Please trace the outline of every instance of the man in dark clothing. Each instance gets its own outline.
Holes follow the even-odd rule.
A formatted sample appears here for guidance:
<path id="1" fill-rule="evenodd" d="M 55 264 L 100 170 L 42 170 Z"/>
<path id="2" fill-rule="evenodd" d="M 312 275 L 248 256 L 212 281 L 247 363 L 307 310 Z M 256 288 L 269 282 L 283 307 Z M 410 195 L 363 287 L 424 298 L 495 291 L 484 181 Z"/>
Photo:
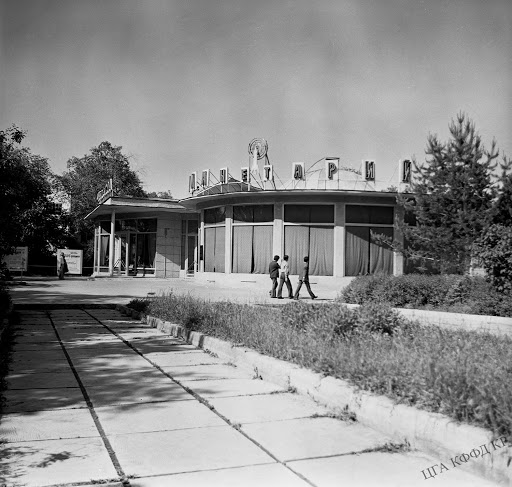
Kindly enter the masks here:
<path id="1" fill-rule="evenodd" d="M 272 281 L 272 287 L 270 291 L 269 292 L 270 297 L 272 298 L 276 298 L 276 291 L 278 284 L 277 279 L 278 281 L 280 265 L 278 264 L 279 256 L 275 255 L 273 260 L 269 265 L 269 269 L 270 277 Z"/>
<path id="2" fill-rule="evenodd" d="M 299 282 L 294 297 L 295 301 L 299 299 L 299 294 L 303 283 L 305 284 L 311 298 L 312 299 L 316 299 L 318 296 L 314 295 L 311 289 L 309 281 L 309 257 L 305 255 L 304 260 L 304 265 L 299 275 Z"/>

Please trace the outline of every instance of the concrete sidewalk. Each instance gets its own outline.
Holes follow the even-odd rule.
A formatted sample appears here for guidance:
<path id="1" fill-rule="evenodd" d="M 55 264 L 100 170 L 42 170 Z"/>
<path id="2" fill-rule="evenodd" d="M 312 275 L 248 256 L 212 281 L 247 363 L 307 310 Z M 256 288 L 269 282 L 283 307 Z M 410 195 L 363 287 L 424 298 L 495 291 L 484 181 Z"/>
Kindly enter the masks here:
<path id="1" fill-rule="evenodd" d="M 15 343 L 5 396 L 4 414 L 0 422 L 1 451 L 0 460 L 0 482 L 10 486 L 88 485 L 99 482 L 140 487 L 179 486 L 407 486 L 424 485 L 424 470 L 440 462 L 421 453 L 404 451 L 389 442 L 388 438 L 347 418 L 335 417 L 309 399 L 262 380 L 194 347 L 111 310 L 86 309 L 85 310 L 21 311 L 22 322 L 16 328 Z M 466 473 L 463 466 L 435 478 L 439 486 L 489 486 L 494 484 Z"/>
<path id="2" fill-rule="evenodd" d="M 193 279 L 119 278 L 103 278 L 91 279 L 80 277 L 73 277 L 62 280 L 52 277 L 44 278 L 28 278 L 14 282 L 18 283 L 22 282 L 26 285 L 17 284 L 10 287 L 10 291 L 16 304 L 68 304 L 72 303 L 76 305 L 87 304 L 127 304 L 132 298 L 144 298 L 150 293 L 160 294 L 172 292 L 176 294 L 188 294 L 212 301 L 229 300 L 238 302 L 255 304 L 264 303 L 277 305 L 287 303 L 288 299 L 279 300 L 270 298 L 268 292 L 271 286 L 270 278 L 263 283 L 241 282 L 234 286 L 213 282 L 206 282 Z M 315 284 L 313 280 L 312 288 L 319 297 L 319 302 L 332 301 L 342 290 L 326 284 Z M 302 290 L 301 298 L 310 301 L 307 291 Z M 346 278 L 346 286 L 353 279 Z"/>

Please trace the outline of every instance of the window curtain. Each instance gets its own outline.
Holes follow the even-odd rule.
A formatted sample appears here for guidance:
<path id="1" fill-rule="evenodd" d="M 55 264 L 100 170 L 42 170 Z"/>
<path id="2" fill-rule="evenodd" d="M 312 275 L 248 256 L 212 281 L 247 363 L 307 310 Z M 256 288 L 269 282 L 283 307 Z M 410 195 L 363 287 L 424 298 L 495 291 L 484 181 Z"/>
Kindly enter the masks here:
<path id="1" fill-rule="evenodd" d="M 225 227 L 216 227 L 215 238 L 215 246 L 214 257 L 215 267 L 214 272 L 225 272 Z"/>
<path id="2" fill-rule="evenodd" d="M 345 271 L 346 276 L 354 276 L 367 274 L 369 269 L 369 241 L 370 231 L 369 227 L 358 227 L 346 226 L 346 238 Z"/>
<path id="3" fill-rule="evenodd" d="M 233 252 L 232 273 L 251 273 L 253 256 L 253 226 L 233 226 Z"/>
<path id="4" fill-rule="evenodd" d="M 393 251 L 386 245 L 378 244 L 371 239 L 370 244 L 370 266 L 369 268 L 370 274 L 380 273 L 391 274 L 393 273 Z M 372 228 L 369 230 L 375 234 L 381 234 L 393 238 L 393 228 Z"/>
<path id="5" fill-rule="evenodd" d="M 310 249 L 309 253 L 310 261 L 310 275 L 329 276 L 333 276 L 334 236 L 334 229 L 331 227 L 310 227 Z"/>
<path id="6" fill-rule="evenodd" d="M 273 257 L 272 253 L 273 225 L 266 225 L 262 226 L 253 226 L 253 273 L 260 274 L 264 274 L 268 273 L 268 266 Z"/>
<path id="7" fill-rule="evenodd" d="M 146 234 L 147 242 L 146 252 L 147 256 L 147 263 L 148 267 L 153 268 L 155 267 L 156 244 L 156 234 L 152 233 L 150 234 Z"/>
<path id="8" fill-rule="evenodd" d="M 285 228 L 285 254 L 289 256 L 289 262 L 290 274 L 297 275 L 302 267 L 304 262 L 303 261 L 304 256 L 309 255 L 309 226 L 295 226 L 287 225 Z"/>
<path id="9" fill-rule="evenodd" d="M 110 236 L 108 235 L 101 235 L 100 238 L 101 239 L 100 244 L 100 266 L 104 266 L 108 265 L 109 253 L 109 246 Z"/>
<path id="10" fill-rule="evenodd" d="M 204 228 L 204 268 L 206 272 L 214 272 L 215 266 L 215 262 L 214 258 L 215 254 L 215 240 L 216 228 L 215 227 L 211 228 Z"/>

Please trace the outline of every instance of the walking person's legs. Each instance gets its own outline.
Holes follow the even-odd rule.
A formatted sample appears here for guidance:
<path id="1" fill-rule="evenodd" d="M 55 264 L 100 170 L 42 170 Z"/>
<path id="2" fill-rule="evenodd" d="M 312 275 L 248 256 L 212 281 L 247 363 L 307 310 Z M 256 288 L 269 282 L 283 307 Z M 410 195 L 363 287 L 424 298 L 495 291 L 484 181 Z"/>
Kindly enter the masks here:
<path id="1" fill-rule="evenodd" d="M 288 291 L 288 295 L 289 299 L 292 299 L 293 297 L 293 289 L 289 278 L 287 276 L 285 280 L 287 287 Z"/>
<path id="2" fill-rule="evenodd" d="M 316 299 L 318 297 L 312 292 L 309 281 L 307 281 L 309 280 L 305 281 L 306 288 L 309 294 L 312 299 Z"/>
<path id="3" fill-rule="evenodd" d="M 282 291 L 283 285 L 285 281 L 285 277 L 283 273 L 280 277 L 279 284 L 277 291 L 277 298 L 279 299 L 283 299 L 282 296 Z"/>
<path id="4" fill-rule="evenodd" d="M 278 285 L 277 282 L 277 278 L 273 276 L 272 281 L 271 298 L 276 298 L 276 290 Z"/>
<path id="5" fill-rule="evenodd" d="M 297 300 L 299 299 L 299 296 L 300 290 L 302 286 L 303 281 L 301 280 L 300 279 L 297 288 L 295 292 L 294 299 Z"/>

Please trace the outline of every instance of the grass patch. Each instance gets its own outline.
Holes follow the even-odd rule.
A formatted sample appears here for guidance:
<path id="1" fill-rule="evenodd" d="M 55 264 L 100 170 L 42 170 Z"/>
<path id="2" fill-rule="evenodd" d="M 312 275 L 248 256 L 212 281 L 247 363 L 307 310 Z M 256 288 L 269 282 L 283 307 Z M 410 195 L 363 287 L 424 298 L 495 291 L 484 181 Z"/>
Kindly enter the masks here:
<path id="1" fill-rule="evenodd" d="M 148 314 L 237 344 L 249 347 L 269 356 L 288 361 L 324 374 L 347 380 L 361 389 L 388 396 L 397 402 L 448 415 L 455 420 L 484 427 L 510 438 L 512 427 L 512 340 L 506 337 L 474 332 L 445 330 L 437 327 L 423 327 L 406 320 L 387 306 L 379 303 L 364 304 L 358 310 L 350 310 L 340 303 L 322 304 L 289 303 L 276 309 L 225 302 L 210 302 L 188 296 L 177 296 L 172 293 L 155 298 L 149 305 Z"/>

